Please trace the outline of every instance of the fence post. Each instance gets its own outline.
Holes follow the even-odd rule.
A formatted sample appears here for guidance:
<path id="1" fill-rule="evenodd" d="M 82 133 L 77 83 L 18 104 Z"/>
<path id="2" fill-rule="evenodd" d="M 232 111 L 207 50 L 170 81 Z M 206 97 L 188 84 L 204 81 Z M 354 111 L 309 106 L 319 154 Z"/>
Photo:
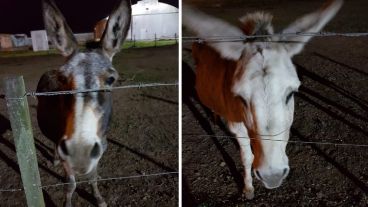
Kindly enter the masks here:
<path id="1" fill-rule="evenodd" d="M 178 44 L 177 34 L 175 32 L 175 44 Z"/>
<path id="2" fill-rule="evenodd" d="M 133 48 L 137 47 L 136 46 L 135 42 L 136 44 L 135 40 L 136 42 L 135 36 L 134 34 L 134 36 L 133 40 L 134 38 L 133 43 Z"/>
<path id="3" fill-rule="evenodd" d="M 4 82 L 8 112 L 16 148 L 16 152 L 22 180 L 26 196 L 28 207 L 45 207 L 42 189 L 38 186 L 41 186 L 41 182 L 39 172 L 35 147 L 29 111 L 27 98 L 23 97 L 25 93 L 25 88 L 24 81 L 22 76 L 13 76 L 5 78 Z"/>

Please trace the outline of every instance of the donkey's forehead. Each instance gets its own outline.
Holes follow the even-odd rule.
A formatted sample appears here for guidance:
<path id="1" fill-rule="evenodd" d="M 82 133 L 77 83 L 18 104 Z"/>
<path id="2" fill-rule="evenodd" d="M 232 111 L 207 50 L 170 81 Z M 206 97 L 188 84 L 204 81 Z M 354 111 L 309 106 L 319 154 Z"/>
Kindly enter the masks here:
<path id="1" fill-rule="evenodd" d="M 291 84 L 299 84 L 299 80 L 294 66 L 289 55 L 287 54 L 285 50 L 267 49 L 263 49 L 252 56 L 248 61 L 244 61 L 245 65 L 244 64 L 244 69 L 246 72 L 247 78 L 251 79 L 260 78 L 269 78 L 270 76 L 283 79 Z"/>
<path id="2" fill-rule="evenodd" d="M 286 80 L 286 78 L 290 79 L 290 81 L 297 80 L 298 80 L 298 78 L 295 67 L 292 62 L 291 58 L 284 49 L 281 49 L 277 50 L 264 50 L 262 54 L 263 54 L 264 60 L 264 69 L 266 69 L 270 72 L 279 75 L 280 73 L 280 77 L 284 76 Z"/>
<path id="3" fill-rule="evenodd" d="M 250 58 L 244 61 L 243 68 L 244 72 L 240 78 L 234 83 L 233 92 L 236 94 L 243 96 L 243 98 L 250 98 L 253 93 L 259 93 L 258 90 L 263 90 L 270 87 L 274 90 L 266 90 L 279 93 L 283 93 L 287 90 L 294 90 L 298 88 L 300 84 L 295 68 L 286 52 L 267 49 L 261 51 L 256 53 Z"/>
<path id="4" fill-rule="evenodd" d="M 103 55 L 102 51 L 94 50 L 96 51 L 82 52 L 77 53 L 71 57 L 67 63 L 62 66 L 63 69 L 66 70 L 78 71 L 79 70 L 89 70 L 98 72 L 98 71 L 112 67 L 112 64 L 110 60 L 104 55 Z"/>

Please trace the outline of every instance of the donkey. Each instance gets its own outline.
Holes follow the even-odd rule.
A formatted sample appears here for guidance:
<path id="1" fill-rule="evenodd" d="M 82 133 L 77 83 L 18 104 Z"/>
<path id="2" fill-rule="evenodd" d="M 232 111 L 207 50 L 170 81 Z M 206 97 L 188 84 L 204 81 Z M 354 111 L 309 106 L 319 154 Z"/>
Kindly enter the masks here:
<path id="1" fill-rule="evenodd" d="M 100 207 L 107 206 L 97 187 L 97 165 L 107 147 L 106 135 L 112 111 L 112 99 L 110 91 L 98 91 L 66 95 L 48 96 L 38 96 L 37 117 L 39 126 L 43 134 L 56 143 L 54 164 L 60 159 L 66 174 L 68 184 L 65 188 L 65 206 L 70 207 L 73 193 L 76 187 L 75 176 L 91 179 L 94 194 Z M 131 6 L 129 0 L 121 0 L 120 4 L 112 11 L 99 47 L 83 52 L 79 51 L 77 41 L 60 11 L 53 0 L 42 0 L 43 16 L 46 29 L 52 43 L 66 58 L 65 64 L 58 69 L 47 72 L 42 75 L 37 87 L 37 92 L 111 88 L 118 78 L 118 74 L 112 65 L 112 58 L 120 49 L 122 43 L 126 37 L 131 21 Z"/>
<path id="2" fill-rule="evenodd" d="M 266 188 L 271 189 L 279 187 L 287 176 L 289 172 L 288 158 L 285 151 L 291 126 L 293 121 L 294 105 L 293 94 L 297 91 L 300 84 L 296 71 L 291 59 L 295 55 L 300 53 L 306 43 L 310 40 L 312 36 L 292 36 L 267 36 L 262 39 L 250 39 L 244 42 L 236 41 L 227 41 L 194 43 L 192 47 L 192 54 L 196 64 L 196 91 L 201 102 L 215 113 L 226 120 L 229 130 L 236 136 L 240 148 L 241 160 L 244 167 L 244 182 L 243 195 L 248 199 L 254 199 L 254 190 L 251 172 L 252 168 L 256 178 L 262 182 Z M 208 36 L 219 36 L 244 37 L 244 35 L 273 35 L 273 28 L 271 22 L 272 18 L 270 14 L 258 12 L 246 15 L 240 18 L 241 25 L 239 28 L 184 5 L 183 10 L 183 25 L 200 37 L 204 39 Z M 327 1 L 328 2 L 316 12 L 304 16 L 297 20 L 280 33 L 313 32 L 318 32 L 333 18 L 343 4 L 342 0 Z"/>

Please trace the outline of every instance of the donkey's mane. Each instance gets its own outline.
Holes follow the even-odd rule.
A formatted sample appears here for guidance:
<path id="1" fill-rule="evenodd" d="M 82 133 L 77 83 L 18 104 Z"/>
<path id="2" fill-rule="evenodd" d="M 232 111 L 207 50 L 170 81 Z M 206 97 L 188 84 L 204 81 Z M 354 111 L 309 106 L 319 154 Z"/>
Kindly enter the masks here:
<path id="1" fill-rule="evenodd" d="M 102 48 L 102 44 L 101 41 L 97 41 L 92 40 L 88 41 L 85 43 L 85 45 L 86 49 L 89 50 L 98 49 Z"/>
<path id="2" fill-rule="evenodd" d="M 255 13 L 250 13 L 243 16 L 239 19 L 241 23 L 241 28 L 245 35 L 264 35 L 273 34 L 272 20 L 273 16 L 271 14 L 263 12 L 253 12 Z"/>

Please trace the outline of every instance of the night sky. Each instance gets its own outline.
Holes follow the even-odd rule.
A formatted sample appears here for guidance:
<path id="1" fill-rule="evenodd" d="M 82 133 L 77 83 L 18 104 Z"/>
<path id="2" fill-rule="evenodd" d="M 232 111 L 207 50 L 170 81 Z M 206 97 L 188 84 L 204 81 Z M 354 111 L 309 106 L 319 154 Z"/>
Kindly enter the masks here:
<path id="1" fill-rule="evenodd" d="M 43 23 L 41 9 L 41 0 L 0 0 L 0 33 L 11 33 L 9 34 L 24 33 L 29 34 L 31 30 L 36 30 L 43 29 Z M 92 32 L 94 26 L 97 21 L 109 15 L 112 9 L 120 0 L 55 0 L 60 10 L 61 10 L 69 25 L 75 33 L 88 32 Z M 159 2 L 166 3 L 178 7 L 178 0 L 159 0 Z M 137 0 L 131 0 L 132 4 L 136 4 Z"/>

